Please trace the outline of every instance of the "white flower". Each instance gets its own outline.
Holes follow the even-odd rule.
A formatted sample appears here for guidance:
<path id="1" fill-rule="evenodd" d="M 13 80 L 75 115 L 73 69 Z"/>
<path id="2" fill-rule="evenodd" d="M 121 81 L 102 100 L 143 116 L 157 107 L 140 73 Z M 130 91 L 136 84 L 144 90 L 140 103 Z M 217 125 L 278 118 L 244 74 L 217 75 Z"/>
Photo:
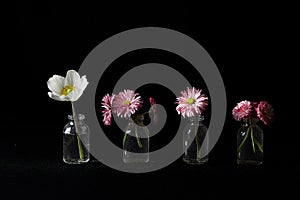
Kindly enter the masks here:
<path id="1" fill-rule="evenodd" d="M 66 75 L 66 78 L 63 77 L 58 75 L 55 75 L 49 79 L 47 83 L 48 87 L 51 92 L 48 92 L 49 97 L 55 100 L 62 101 L 77 101 L 80 97 L 88 84 L 88 82 L 85 75 L 80 78 L 80 75 L 74 70 L 69 70 Z"/>

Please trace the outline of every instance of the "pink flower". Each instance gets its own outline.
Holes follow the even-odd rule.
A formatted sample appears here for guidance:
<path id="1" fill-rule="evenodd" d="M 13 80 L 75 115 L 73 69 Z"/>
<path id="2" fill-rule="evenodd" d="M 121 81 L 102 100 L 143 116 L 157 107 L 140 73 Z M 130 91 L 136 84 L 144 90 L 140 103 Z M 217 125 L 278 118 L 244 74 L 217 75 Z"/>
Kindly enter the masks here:
<path id="1" fill-rule="evenodd" d="M 155 100 L 151 97 L 150 96 L 149 101 L 151 105 L 151 106 L 155 106 L 156 104 Z"/>
<path id="2" fill-rule="evenodd" d="M 201 94 L 201 90 L 199 90 L 193 87 L 192 89 L 188 87 L 187 86 L 187 90 L 181 91 L 181 95 L 183 96 L 177 98 L 177 102 L 175 103 L 179 105 L 176 108 L 178 114 L 182 114 L 183 117 L 187 116 L 188 117 L 192 117 L 198 115 L 200 115 L 205 109 L 205 108 L 208 104 L 207 99 L 208 101 L 208 97 L 207 97 L 203 94 Z"/>
<path id="3" fill-rule="evenodd" d="M 261 101 L 258 105 L 256 109 L 257 115 L 257 116 L 265 125 L 269 125 L 272 121 L 274 116 L 274 114 L 272 106 L 265 101 Z"/>
<path id="4" fill-rule="evenodd" d="M 155 100 L 151 97 L 149 99 L 150 105 L 151 103 L 150 114 L 152 110 L 153 112 L 153 119 L 154 123 L 157 123 L 158 119 L 158 116 L 156 108 L 156 104 Z"/>
<path id="5" fill-rule="evenodd" d="M 237 105 L 232 111 L 233 116 L 235 120 L 240 121 L 240 120 L 249 116 L 252 110 L 251 102 L 249 101 L 241 101 L 241 102 L 237 104 Z"/>
<path id="6" fill-rule="evenodd" d="M 258 116 L 257 115 L 256 109 L 258 105 L 258 103 L 256 102 L 251 101 L 250 103 L 251 105 L 251 110 L 249 114 L 249 117 L 253 118 Z"/>
<path id="7" fill-rule="evenodd" d="M 102 99 L 102 107 L 105 109 L 102 111 L 103 115 L 102 116 L 104 117 L 103 121 L 105 125 L 111 125 L 112 109 L 112 103 L 115 96 L 113 93 L 111 97 L 109 94 L 106 94 Z"/>
<path id="8" fill-rule="evenodd" d="M 115 96 L 114 101 L 113 99 L 114 110 L 113 110 L 117 115 L 118 116 L 126 118 L 128 118 L 138 110 L 138 108 L 142 106 L 142 100 L 140 96 L 138 96 L 138 93 L 134 93 L 134 91 L 132 90 L 124 90 L 124 92 L 119 92 L 119 94 Z"/>

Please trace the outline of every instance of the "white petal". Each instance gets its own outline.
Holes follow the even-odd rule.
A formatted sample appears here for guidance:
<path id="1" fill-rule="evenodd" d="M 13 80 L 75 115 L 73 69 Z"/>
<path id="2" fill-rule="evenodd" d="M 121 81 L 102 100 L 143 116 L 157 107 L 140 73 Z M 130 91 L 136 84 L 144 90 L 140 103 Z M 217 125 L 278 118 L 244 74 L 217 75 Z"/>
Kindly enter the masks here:
<path id="1" fill-rule="evenodd" d="M 70 94 L 68 94 L 67 98 L 71 101 L 77 101 L 81 95 L 82 94 L 82 90 L 81 92 L 80 90 L 75 88 Z"/>
<path id="2" fill-rule="evenodd" d="M 89 83 L 87 80 L 85 75 L 81 77 L 81 79 L 79 87 L 83 92 Z"/>
<path id="3" fill-rule="evenodd" d="M 54 75 L 54 76 L 50 78 L 47 82 L 47 87 L 48 85 L 49 90 L 57 95 L 61 95 L 60 94 L 64 86 L 64 77 L 58 75 Z"/>
<path id="4" fill-rule="evenodd" d="M 57 95 L 51 92 L 48 92 L 48 96 L 51 98 L 55 100 L 62 101 L 67 101 L 69 100 L 65 97 L 67 96 L 61 95 Z"/>
<path id="5" fill-rule="evenodd" d="M 68 97 L 70 101 L 77 101 L 82 94 L 82 90 L 79 90 L 81 89 L 75 86 L 75 88 L 70 94 L 69 93 L 67 97 Z"/>
<path id="6" fill-rule="evenodd" d="M 75 87 L 74 91 L 71 92 L 68 96 L 71 102 L 72 101 L 76 101 L 80 98 L 88 84 L 88 82 L 86 78 L 86 76 L 81 76 L 83 77 L 79 80 L 81 81 L 77 81 Z"/>
<path id="7" fill-rule="evenodd" d="M 64 87 L 69 85 L 70 86 L 75 86 L 76 84 L 76 82 L 80 81 L 80 77 L 78 73 L 74 70 L 68 70 L 68 72 L 67 72 L 64 84 Z"/>

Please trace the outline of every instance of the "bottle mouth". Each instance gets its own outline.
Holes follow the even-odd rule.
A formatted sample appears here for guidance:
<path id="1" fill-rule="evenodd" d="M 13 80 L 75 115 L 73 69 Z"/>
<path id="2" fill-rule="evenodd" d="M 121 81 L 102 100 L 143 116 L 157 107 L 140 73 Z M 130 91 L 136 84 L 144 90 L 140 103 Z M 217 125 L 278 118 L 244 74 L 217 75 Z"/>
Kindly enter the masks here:
<path id="1" fill-rule="evenodd" d="M 256 117 L 249 117 L 251 118 L 246 117 L 248 118 L 243 118 L 243 122 L 246 123 L 251 123 L 249 122 L 254 123 L 255 123 L 259 121 L 260 120 Z"/>
<path id="2" fill-rule="evenodd" d="M 144 123 L 143 125 L 144 122 L 143 123 L 144 118 L 144 116 L 142 115 L 138 115 L 136 116 L 131 116 L 131 121 L 136 124 L 140 126 L 144 126 Z"/>
<path id="3" fill-rule="evenodd" d="M 190 120 L 195 121 L 203 121 L 204 120 L 204 116 L 202 115 L 196 115 L 198 116 L 190 117 L 189 116 Z"/>
<path id="4" fill-rule="evenodd" d="M 83 114 L 78 114 L 78 120 L 82 120 L 85 119 L 85 115 Z M 68 119 L 70 120 L 74 120 L 73 115 L 68 115 Z"/>

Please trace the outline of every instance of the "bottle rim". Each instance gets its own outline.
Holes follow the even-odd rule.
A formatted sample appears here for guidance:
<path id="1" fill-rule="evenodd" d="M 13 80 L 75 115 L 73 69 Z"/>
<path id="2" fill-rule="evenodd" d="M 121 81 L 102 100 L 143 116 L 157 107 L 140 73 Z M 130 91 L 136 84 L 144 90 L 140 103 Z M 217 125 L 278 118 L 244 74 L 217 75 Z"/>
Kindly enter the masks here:
<path id="1" fill-rule="evenodd" d="M 85 115 L 83 114 L 78 114 L 78 120 L 82 120 L 85 119 Z M 73 115 L 69 114 L 68 117 L 69 120 L 74 120 Z"/>

